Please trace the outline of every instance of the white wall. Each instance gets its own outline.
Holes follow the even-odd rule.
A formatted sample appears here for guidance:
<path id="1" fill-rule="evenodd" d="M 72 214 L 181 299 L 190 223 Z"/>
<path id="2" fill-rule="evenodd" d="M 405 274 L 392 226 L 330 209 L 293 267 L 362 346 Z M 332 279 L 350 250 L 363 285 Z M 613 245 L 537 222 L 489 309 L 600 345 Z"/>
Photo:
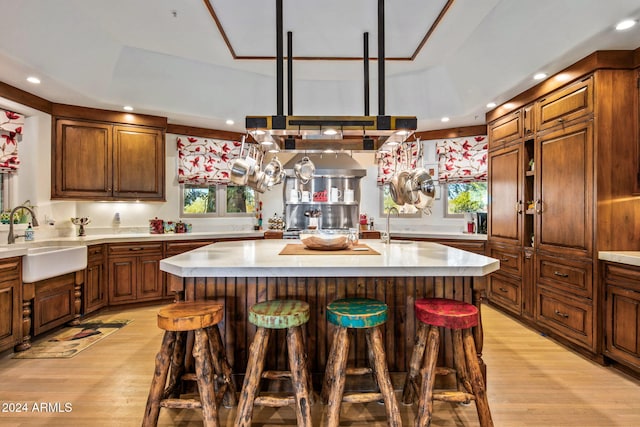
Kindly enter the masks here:
<path id="1" fill-rule="evenodd" d="M 176 179 L 176 135 L 166 134 L 166 202 L 109 202 L 59 201 L 50 199 L 51 183 L 51 116 L 34 110 L 27 110 L 28 116 L 25 121 L 23 140 L 19 144 L 21 167 L 13 183 L 11 198 L 11 207 L 28 200 L 37 207 L 37 214 L 40 224 L 35 236 L 70 236 L 76 232 L 69 218 L 77 216 L 91 218 L 91 223 L 86 227 L 87 233 L 94 234 L 125 232 L 148 232 L 148 220 L 156 217 L 166 220 L 178 220 L 180 212 L 180 189 Z M 376 229 L 383 229 L 385 220 L 380 211 L 380 189 L 376 184 L 377 167 L 373 153 L 354 153 L 354 157 L 368 172 L 361 182 L 361 211 L 373 217 Z M 434 202 L 433 215 L 419 218 L 393 218 L 391 229 L 398 231 L 434 231 L 457 232 L 462 230 L 464 220 L 443 218 L 444 209 L 442 199 Z M 201 219 L 187 218 L 186 222 L 192 223 L 194 231 L 252 230 L 254 218 L 213 218 Z M 283 208 L 281 186 L 262 194 L 264 223 L 266 228 L 268 218 L 275 213 L 282 214 Z M 0 225 L 1 243 L 6 239 L 7 225 Z M 279 153 L 279 159 L 284 163 L 291 157 L 292 153 Z M 115 213 L 120 213 L 120 225 L 114 224 Z M 45 218 L 56 220 L 54 225 L 45 225 Z"/>

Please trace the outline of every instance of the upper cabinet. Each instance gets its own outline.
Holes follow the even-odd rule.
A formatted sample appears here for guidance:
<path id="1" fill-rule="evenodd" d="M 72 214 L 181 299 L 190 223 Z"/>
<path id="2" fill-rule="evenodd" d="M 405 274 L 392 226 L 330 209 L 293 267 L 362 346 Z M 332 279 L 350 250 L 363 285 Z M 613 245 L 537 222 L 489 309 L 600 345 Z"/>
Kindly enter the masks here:
<path id="1" fill-rule="evenodd" d="M 84 119 L 54 117 L 52 157 L 52 198 L 67 198 L 93 200 L 132 200 L 165 201 L 165 133 L 163 128 Z"/>
<path id="2" fill-rule="evenodd" d="M 560 126 L 565 126 L 569 123 L 576 120 L 581 119 L 593 112 L 593 76 L 590 76 L 577 83 L 560 90 L 556 91 L 541 99 L 536 103 L 537 117 L 538 121 L 537 126 L 537 131 L 541 131 Z"/>

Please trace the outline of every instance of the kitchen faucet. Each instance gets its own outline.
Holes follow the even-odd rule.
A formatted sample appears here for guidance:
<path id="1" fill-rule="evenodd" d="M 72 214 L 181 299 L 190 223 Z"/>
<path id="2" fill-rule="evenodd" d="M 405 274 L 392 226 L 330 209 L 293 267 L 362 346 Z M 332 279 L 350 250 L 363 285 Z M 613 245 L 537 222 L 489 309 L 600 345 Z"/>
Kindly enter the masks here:
<path id="1" fill-rule="evenodd" d="M 397 217 L 398 215 L 399 217 L 399 212 L 397 208 L 395 207 L 390 207 L 387 209 L 386 228 L 386 232 L 383 241 L 386 245 L 390 243 L 390 215 L 392 211 L 395 211 Z"/>
<path id="2" fill-rule="evenodd" d="M 32 218 L 31 222 L 34 227 L 39 225 L 35 214 L 32 209 L 26 206 L 21 205 L 16 207 L 11 211 L 9 219 L 9 225 L 8 244 L 14 244 L 17 237 L 24 237 L 24 235 L 20 235 L 14 236 L 14 216 L 16 211 L 20 209 L 26 209 L 30 214 Z"/>

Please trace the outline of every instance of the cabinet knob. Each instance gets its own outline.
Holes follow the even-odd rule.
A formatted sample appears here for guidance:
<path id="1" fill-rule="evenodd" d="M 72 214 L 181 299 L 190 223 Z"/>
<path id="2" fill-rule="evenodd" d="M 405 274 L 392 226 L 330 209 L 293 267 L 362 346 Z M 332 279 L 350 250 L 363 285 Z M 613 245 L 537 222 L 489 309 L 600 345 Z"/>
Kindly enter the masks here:
<path id="1" fill-rule="evenodd" d="M 567 319 L 565 318 L 569 318 L 569 315 L 565 313 L 561 312 L 560 311 L 556 309 L 555 311 L 554 309 L 554 313 L 558 316 Z"/>
<path id="2" fill-rule="evenodd" d="M 554 274 L 556 276 L 566 278 L 568 277 L 568 274 L 559 272 L 560 271 L 554 271 L 553 275 Z"/>
<path id="3" fill-rule="evenodd" d="M 539 214 L 542 213 L 542 203 L 541 199 L 537 199 L 534 204 L 535 212 Z"/>
<path id="4" fill-rule="evenodd" d="M 517 214 L 523 213 L 522 212 L 522 208 L 523 202 L 521 201 L 517 201 L 515 205 L 515 209 Z"/>
<path id="5" fill-rule="evenodd" d="M 501 292 L 506 293 L 507 291 L 508 290 L 502 287 L 499 288 L 499 289 Z"/>

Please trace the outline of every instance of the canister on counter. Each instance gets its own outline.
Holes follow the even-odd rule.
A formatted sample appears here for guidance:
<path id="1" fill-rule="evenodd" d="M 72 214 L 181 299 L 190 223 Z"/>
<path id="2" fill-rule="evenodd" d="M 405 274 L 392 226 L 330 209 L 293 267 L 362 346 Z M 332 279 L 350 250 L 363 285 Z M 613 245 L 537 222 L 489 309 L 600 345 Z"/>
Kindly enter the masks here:
<path id="1" fill-rule="evenodd" d="M 164 232 L 164 220 L 156 218 L 152 219 L 149 220 L 149 230 L 150 234 L 163 234 Z"/>

